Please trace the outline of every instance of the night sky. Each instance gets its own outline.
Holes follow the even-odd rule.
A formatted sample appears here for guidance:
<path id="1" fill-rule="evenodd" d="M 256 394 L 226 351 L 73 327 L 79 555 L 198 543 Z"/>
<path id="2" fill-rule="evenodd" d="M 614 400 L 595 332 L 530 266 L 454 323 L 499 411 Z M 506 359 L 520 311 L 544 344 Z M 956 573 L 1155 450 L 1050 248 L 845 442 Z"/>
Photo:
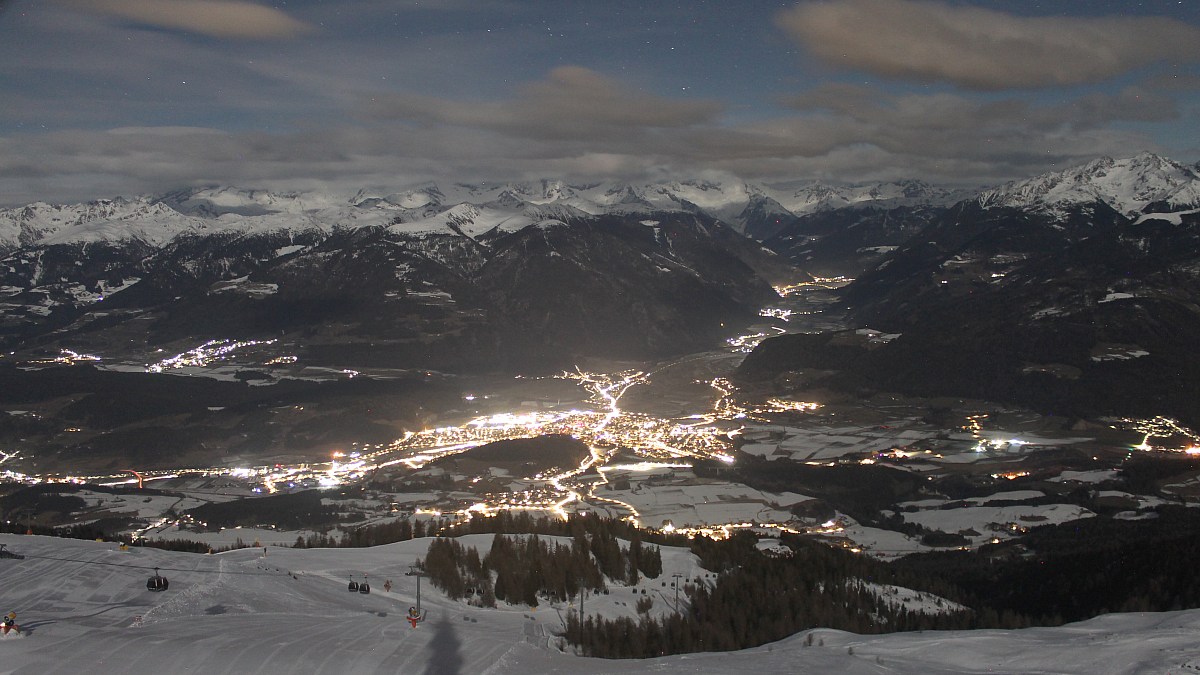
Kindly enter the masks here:
<path id="1" fill-rule="evenodd" d="M 737 178 L 762 182 L 808 180 L 862 181 L 913 177 L 961 185 L 988 184 L 1070 165 L 1102 155 L 1125 156 L 1149 149 L 1188 163 L 1200 159 L 1200 2 L 1061 0 L 959 1 L 873 0 L 629 2 L 624 0 L 295 0 L 270 4 L 237 0 L 11 0 L 0 4 L 0 205 L 152 193 L 189 186 L 221 184 L 288 190 L 393 189 L 425 181 Z"/>

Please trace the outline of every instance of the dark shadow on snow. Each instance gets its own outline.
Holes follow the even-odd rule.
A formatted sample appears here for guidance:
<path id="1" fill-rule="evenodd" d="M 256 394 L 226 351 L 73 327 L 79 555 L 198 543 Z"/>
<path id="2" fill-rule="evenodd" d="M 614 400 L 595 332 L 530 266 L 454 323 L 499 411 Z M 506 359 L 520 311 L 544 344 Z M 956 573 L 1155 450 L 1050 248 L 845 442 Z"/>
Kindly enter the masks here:
<path id="1" fill-rule="evenodd" d="M 19 624 L 21 633 L 26 635 L 31 634 L 39 627 L 45 625 L 54 624 L 58 622 L 57 620 L 44 620 Z"/>
<path id="2" fill-rule="evenodd" d="M 453 625 L 444 617 L 434 625 L 434 634 L 429 644 L 430 654 L 424 675 L 458 675 L 463 672 L 463 660 L 460 648 L 460 642 Z"/>

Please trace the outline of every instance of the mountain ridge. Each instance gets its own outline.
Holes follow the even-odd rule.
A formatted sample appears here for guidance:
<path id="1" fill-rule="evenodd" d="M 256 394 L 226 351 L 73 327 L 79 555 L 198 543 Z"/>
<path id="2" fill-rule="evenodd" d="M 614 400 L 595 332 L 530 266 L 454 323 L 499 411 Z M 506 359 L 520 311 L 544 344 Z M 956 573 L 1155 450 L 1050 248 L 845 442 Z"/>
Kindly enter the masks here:
<path id="1" fill-rule="evenodd" d="M 1200 320 L 1200 215 L 1188 195 L 1200 182 L 1191 168 L 1146 153 L 1126 160 L 1103 159 L 1063 172 L 1047 174 L 954 205 L 881 257 L 843 290 L 842 302 L 852 324 L 901 336 L 851 359 L 831 337 L 794 336 L 765 341 L 743 364 L 743 375 L 757 380 L 785 370 L 841 365 L 835 386 L 861 391 L 894 390 L 929 396 L 956 396 L 1005 401 L 1068 417 L 1091 418 L 1106 415 L 1172 416 L 1190 425 L 1200 424 L 1200 360 L 1192 345 Z"/>

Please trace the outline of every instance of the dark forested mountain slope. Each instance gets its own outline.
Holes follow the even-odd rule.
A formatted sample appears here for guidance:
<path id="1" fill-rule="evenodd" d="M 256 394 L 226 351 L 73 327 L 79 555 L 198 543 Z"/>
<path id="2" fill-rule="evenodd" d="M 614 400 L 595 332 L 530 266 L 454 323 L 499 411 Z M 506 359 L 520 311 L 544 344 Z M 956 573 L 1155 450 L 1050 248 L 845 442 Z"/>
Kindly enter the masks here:
<path id="1" fill-rule="evenodd" d="M 1030 180 L 1051 190 L 1012 189 L 1011 194 L 1043 196 L 1025 203 L 991 194 L 955 206 L 846 287 L 844 298 L 854 323 L 901 336 L 889 341 L 851 340 L 834 336 L 795 336 L 766 341 L 743 365 L 743 375 L 761 379 L 792 368 L 837 367 L 842 386 L 897 389 L 927 394 L 948 394 L 1016 401 L 1063 414 L 1165 414 L 1200 422 L 1200 358 L 1193 348 L 1200 325 L 1200 217 L 1186 198 L 1193 183 L 1177 184 L 1179 166 L 1141 157 L 1147 175 L 1130 178 L 1134 159 L 1102 166 Z M 1130 183 L 1139 186 L 1140 201 L 1123 198 Z M 1128 213 L 1131 203 L 1148 213 Z M 1168 175 L 1155 175 L 1155 165 Z"/>

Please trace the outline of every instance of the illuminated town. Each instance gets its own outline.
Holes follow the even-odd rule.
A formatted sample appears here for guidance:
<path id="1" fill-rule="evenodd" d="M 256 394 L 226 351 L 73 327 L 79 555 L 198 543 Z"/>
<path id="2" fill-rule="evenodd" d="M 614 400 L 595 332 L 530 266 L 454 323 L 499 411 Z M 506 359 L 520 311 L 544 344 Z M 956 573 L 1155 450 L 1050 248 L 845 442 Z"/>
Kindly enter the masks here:
<path id="1" fill-rule="evenodd" d="M 107 485 L 156 485 L 185 494 L 197 504 L 317 488 L 337 488 L 393 479 L 414 486 L 402 496 L 382 494 L 376 497 L 384 517 L 434 518 L 449 525 L 514 509 L 563 518 L 572 513 L 596 513 L 625 519 L 642 527 L 695 536 L 725 538 L 738 531 L 805 533 L 848 549 L 886 556 L 907 547 L 840 514 L 831 519 L 796 516 L 793 507 L 812 498 L 794 493 L 770 494 L 735 483 L 696 476 L 694 465 L 700 460 L 733 466 L 739 453 L 769 460 L 784 457 L 818 466 L 886 463 L 911 471 L 926 472 L 968 461 L 993 468 L 984 474 L 1004 483 L 1029 476 L 1029 471 L 1003 466 L 1036 448 L 1086 441 L 1080 438 L 1048 438 L 1000 430 L 1003 423 L 987 412 L 968 413 L 949 435 L 902 417 L 881 425 L 855 423 L 853 409 L 779 396 L 764 396 L 754 403 L 724 376 L 691 381 L 709 392 L 704 410 L 666 418 L 624 406 L 628 392 L 654 385 L 656 376 L 675 367 L 702 369 L 703 363 L 721 363 L 748 351 L 766 335 L 802 329 L 812 313 L 801 305 L 763 309 L 761 317 L 775 323 L 729 341 L 728 350 L 648 368 L 606 373 L 577 368 L 551 378 L 579 386 L 583 403 L 464 417 L 461 422 L 409 432 L 388 443 L 354 443 L 323 461 L 255 466 L 130 470 L 114 475 L 25 474 L 13 468 L 21 458 L 20 450 L 0 450 L 0 480 L 25 483 L 65 482 Z M 520 476 L 494 468 L 484 473 L 462 472 L 445 463 L 473 448 L 500 441 L 555 435 L 570 436 L 588 446 L 587 456 L 576 464 Z M 1168 417 L 1113 420 L 1111 427 L 1141 435 L 1129 451 L 1197 453 L 1200 437 Z M 274 340 L 215 340 L 145 367 L 151 373 L 223 367 L 250 348 L 272 347 Z M 1006 526 L 1022 517 L 1082 517 L 1037 506 L 1024 516 L 997 515 L 975 528 L 989 533 L 979 544 L 1016 532 Z M 186 536 L 181 530 L 198 525 L 187 516 L 151 516 L 135 536 Z M 782 299 L 802 299 L 805 290 L 838 288 L 847 279 L 822 279 L 777 289 Z M 60 356 L 37 363 L 44 367 L 100 362 L 100 357 L 64 350 Z M 298 362 L 296 355 L 256 355 L 258 363 L 287 367 Z M 490 397 L 480 392 L 464 394 L 463 401 L 479 403 Z M 344 368 L 335 374 L 354 378 L 359 372 Z M 538 378 L 517 378 L 517 382 L 537 382 Z"/>

